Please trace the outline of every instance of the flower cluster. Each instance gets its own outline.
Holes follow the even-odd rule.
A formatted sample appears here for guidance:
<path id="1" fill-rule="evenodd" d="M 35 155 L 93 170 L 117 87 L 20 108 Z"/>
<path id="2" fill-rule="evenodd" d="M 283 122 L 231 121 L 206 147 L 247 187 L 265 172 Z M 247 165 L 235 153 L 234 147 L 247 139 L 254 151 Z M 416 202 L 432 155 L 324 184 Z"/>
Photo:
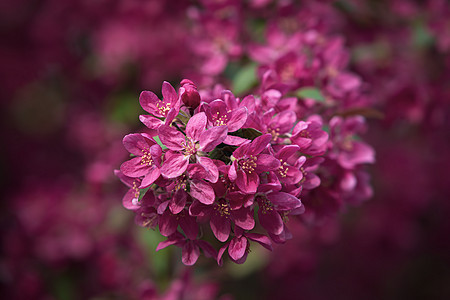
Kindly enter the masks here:
<path id="1" fill-rule="evenodd" d="M 320 157 L 327 151 L 328 133 L 323 130 L 319 116 L 311 116 L 307 121 L 299 121 L 293 111 L 282 105 L 282 98 L 272 99 L 269 104 L 258 96 L 250 95 L 241 99 L 224 89 L 216 100 L 202 99 L 193 82 L 184 79 L 178 92 L 167 82 L 162 83 L 162 100 L 149 90 L 140 94 L 140 105 L 150 115 L 141 115 L 140 119 L 148 128 L 147 132 L 130 134 L 124 137 L 123 144 L 133 157 L 122 164 L 116 174 L 130 189 L 123 199 L 123 206 L 136 212 L 136 221 L 139 225 L 152 228 L 158 227 L 160 233 L 168 238 L 158 249 L 175 244 L 183 249 L 182 259 L 184 264 L 191 265 L 198 259 L 200 250 L 222 263 L 222 257 L 227 247 L 230 258 L 237 263 L 244 262 L 250 249 L 249 240 L 255 241 L 271 250 L 272 242 L 283 243 L 291 236 L 286 224 L 289 215 L 300 215 L 305 211 L 300 198 L 302 190 L 316 188 L 320 181 L 313 171 L 321 161 Z M 223 245 L 218 252 L 200 236 L 199 224 L 207 223 L 215 237 Z M 264 234 L 253 232 L 260 227 L 264 230 Z"/>

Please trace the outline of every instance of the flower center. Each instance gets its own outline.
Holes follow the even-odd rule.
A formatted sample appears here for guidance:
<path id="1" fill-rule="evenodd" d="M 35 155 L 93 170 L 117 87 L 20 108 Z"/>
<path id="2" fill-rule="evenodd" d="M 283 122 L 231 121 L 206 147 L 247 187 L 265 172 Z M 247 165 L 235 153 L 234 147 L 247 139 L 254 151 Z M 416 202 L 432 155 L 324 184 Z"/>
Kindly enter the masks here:
<path id="1" fill-rule="evenodd" d="M 148 150 L 142 150 L 143 154 L 141 158 L 141 165 L 145 165 L 150 166 L 154 163 L 153 162 L 151 155 Z"/>
<path id="2" fill-rule="evenodd" d="M 183 176 L 177 178 L 174 189 L 175 192 L 181 189 L 183 189 L 185 192 L 187 189 L 186 179 L 184 175 L 181 175 Z"/>
<path id="3" fill-rule="evenodd" d="M 134 191 L 134 195 L 132 196 L 134 196 L 132 200 L 132 204 L 135 205 L 137 205 L 139 201 L 140 191 L 138 188 L 136 180 L 134 180 L 133 183 L 132 190 Z"/>
<path id="4" fill-rule="evenodd" d="M 216 205 L 215 206 L 214 208 L 221 217 L 228 217 L 230 214 L 230 209 L 228 204 L 224 202 L 221 202 Z"/>
<path id="5" fill-rule="evenodd" d="M 300 137 L 307 138 L 311 138 L 311 134 L 307 131 L 305 130 L 303 130 L 299 133 Z"/>
<path id="6" fill-rule="evenodd" d="M 193 140 L 187 139 L 186 141 L 182 143 L 182 145 L 185 149 L 184 152 L 185 156 L 190 156 L 194 155 L 197 151 L 197 146 L 196 144 L 191 141 Z"/>
<path id="7" fill-rule="evenodd" d="M 269 132 L 272 136 L 272 140 L 275 141 L 276 141 L 280 134 L 279 132 L 279 128 L 271 129 L 273 128 L 268 128 L 268 134 Z"/>
<path id="8" fill-rule="evenodd" d="M 249 156 L 251 157 L 244 158 L 239 160 L 239 164 L 242 170 L 243 170 L 247 173 L 251 173 L 255 170 L 256 166 L 256 162 L 257 158 L 255 156 L 251 155 Z"/>
<path id="9" fill-rule="evenodd" d="M 273 205 L 267 198 L 263 197 L 258 197 L 258 200 L 259 208 L 263 214 L 265 214 L 274 210 Z"/>
<path id="10" fill-rule="evenodd" d="M 171 103 L 167 103 L 161 102 L 163 104 L 157 103 L 156 105 L 159 111 L 159 112 L 162 116 L 166 117 L 168 112 L 171 108 Z"/>
<path id="11" fill-rule="evenodd" d="M 212 116 L 213 122 L 213 126 L 220 126 L 227 125 L 228 118 L 226 114 L 222 115 L 218 112 L 215 113 L 217 114 Z"/>
<path id="12" fill-rule="evenodd" d="M 283 178 L 285 178 L 287 175 L 288 170 L 287 165 L 287 164 L 285 161 L 284 163 L 282 159 L 280 159 L 280 163 L 281 163 L 280 167 L 278 169 L 278 174 Z"/>

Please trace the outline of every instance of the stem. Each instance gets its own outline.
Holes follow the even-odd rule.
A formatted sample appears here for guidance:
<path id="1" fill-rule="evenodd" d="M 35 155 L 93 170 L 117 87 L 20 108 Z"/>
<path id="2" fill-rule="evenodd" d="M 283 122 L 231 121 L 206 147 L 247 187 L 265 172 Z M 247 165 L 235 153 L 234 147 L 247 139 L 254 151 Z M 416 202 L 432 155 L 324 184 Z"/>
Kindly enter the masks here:
<path id="1" fill-rule="evenodd" d="M 171 124 L 174 125 L 178 131 L 181 131 L 179 132 L 184 133 L 182 134 L 186 136 L 186 133 L 180 128 L 179 127 L 176 123 Z"/>

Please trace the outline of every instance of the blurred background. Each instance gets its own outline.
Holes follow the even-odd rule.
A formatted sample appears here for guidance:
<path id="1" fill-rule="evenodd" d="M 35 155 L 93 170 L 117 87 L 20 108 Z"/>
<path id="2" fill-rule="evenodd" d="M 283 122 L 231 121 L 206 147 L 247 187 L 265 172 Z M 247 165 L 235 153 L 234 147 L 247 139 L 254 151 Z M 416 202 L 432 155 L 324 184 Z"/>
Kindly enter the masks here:
<path id="1" fill-rule="evenodd" d="M 445 0 L 401 0 L 283 1 L 259 0 L 238 1 L 78 0 L 18 0 L 0 2 L 0 98 L 1 145 L 0 150 L 1 221 L 0 298 L 7 299 L 450 299 L 450 126 L 450 3 Z M 133 213 L 123 209 L 121 200 L 126 189 L 112 173 L 129 156 L 122 144 L 122 136 L 140 129 L 138 95 L 144 89 L 159 94 L 162 81 L 167 80 L 175 86 L 184 78 L 190 78 L 204 87 L 219 83 L 243 92 L 248 75 L 248 57 L 249 40 L 263 40 L 262 33 L 271 19 L 281 23 L 290 18 L 293 7 L 300 21 L 324 35 L 341 38 L 350 58 L 349 69 L 359 75 L 376 110 L 382 113 L 383 118 L 370 118 L 364 139 L 376 149 L 376 163 L 367 168 L 372 176 L 373 197 L 360 205 L 349 207 L 315 225 L 293 220 L 290 224 L 294 238 L 270 253 L 260 247 L 253 250 L 244 266 L 227 263 L 220 268 L 210 261 L 201 259 L 194 267 L 186 268 L 180 262 L 178 249 L 168 248 L 155 253 L 156 245 L 164 239 L 157 232 L 135 226 Z"/>

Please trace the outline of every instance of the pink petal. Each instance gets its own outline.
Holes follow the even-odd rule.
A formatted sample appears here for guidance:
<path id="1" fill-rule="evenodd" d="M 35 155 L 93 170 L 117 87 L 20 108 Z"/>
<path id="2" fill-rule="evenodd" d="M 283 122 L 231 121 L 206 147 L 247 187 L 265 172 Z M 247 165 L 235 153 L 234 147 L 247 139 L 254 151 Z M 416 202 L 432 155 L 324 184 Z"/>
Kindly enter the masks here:
<path id="1" fill-rule="evenodd" d="M 217 214 L 218 213 L 213 213 L 211 216 L 210 225 L 213 232 L 215 236 L 219 241 L 224 242 L 228 239 L 230 232 L 231 227 L 230 226 L 230 221 L 226 216 L 222 217 Z"/>
<path id="2" fill-rule="evenodd" d="M 272 245 L 270 238 L 265 235 L 254 233 L 247 233 L 246 235 L 250 240 L 258 242 L 261 245 L 265 248 L 271 251 L 273 250 Z"/>
<path id="3" fill-rule="evenodd" d="M 178 223 L 175 216 L 173 214 L 166 210 L 160 218 L 159 221 L 159 229 L 161 234 L 165 236 L 169 236 L 174 233 L 175 233 L 178 226 Z"/>
<path id="4" fill-rule="evenodd" d="M 297 153 L 298 150 L 299 152 L 300 147 L 297 145 L 286 145 L 277 153 L 277 157 L 284 160 L 285 161 L 293 155 Z"/>
<path id="5" fill-rule="evenodd" d="M 241 259 L 244 255 L 245 254 L 248 242 L 246 237 L 244 236 L 240 236 L 242 237 L 235 237 L 232 239 L 228 248 L 228 252 L 230 256 L 233 260 L 237 260 Z"/>
<path id="6" fill-rule="evenodd" d="M 155 167 L 151 168 L 150 168 L 148 173 L 145 176 L 142 181 L 140 188 L 145 188 L 149 186 L 155 182 L 155 180 L 157 180 L 160 175 L 161 174 L 159 169 Z"/>
<path id="7" fill-rule="evenodd" d="M 238 130 L 239 129 L 244 125 L 247 120 L 247 109 L 246 107 L 242 107 L 232 112 L 232 116 L 227 123 L 228 128 L 229 132 L 233 132 Z"/>
<path id="8" fill-rule="evenodd" d="M 136 196 L 136 191 L 132 189 L 130 189 L 124 196 L 122 200 L 122 204 L 124 207 L 125 208 L 129 210 L 136 210 L 140 208 L 141 207 L 139 204 L 135 204 L 135 201 L 132 200 L 140 197 L 138 191 Z"/>
<path id="9" fill-rule="evenodd" d="M 272 192 L 267 195 L 267 199 L 271 202 L 273 203 L 277 210 L 281 211 L 285 211 L 294 209 L 302 206 L 300 199 L 290 194 L 283 192 Z"/>
<path id="10" fill-rule="evenodd" d="M 271 155 L 265 154 L 260 154 L 257 159 L 257 163 L 256 172 L 258 173 L 276 170 L 280 167 L 280 161 Z"/>
<path id="11" fill-rule="evenodd" d="M 241 191 L 245 193 L 250 194 L 256 193 L 260 180 L 259 181 L 259 176 L 254 172 L 250 173 L 246 173 L 242 170 L 238 170 L 237 173 L 236 185 L 238 186 Z"/>
<path id="12" fill-rule="evenodd" d="M 251 141 L 247 139 L 235 136 L 227 135 L 227 136 L 223 142 L 224 143 L 228 145 L 236 146 L 240 146 L 244 144 L 250 143 Z"/>
<path id="13" fill-rule="evenodd" d="M 249 154 L 256 155 L 262 152 L 270 142 L 272 139 L 272 135 L 270 134 L 265 134 L 263 135 L 258 137 L 253 140 L 249 147 L 248 152 Z"/>
<path id="14" fill-rule="evenodd" d="M 153 116 L 149 115 L 141 115 L 140 114 L 139 119 L 144 125 L 150 129 L 158 129 L 160 126 L 164 124 L 164 122 L 157 118 Z"/>
<path id="15" fill-rule="evenodd" d="M 232 210 L 231 213 L 233 221 L 236 225 L 246 230 L 251 230 L 253 229 L 255 225 L 255 221 L 253 217 L 253 210 L 248 208 L 243 208 L 236 210 Z"/>
<path id="16" fill-rule="evenodd" d="M 166 154 L 165 160 L 160 170 L 162 175 L 168 178 L 175 178 L 179 176 L 185 172 L 189 163 L 189 157 L 184 156 L 183 154 L 178 152 L 172 151 L 167 151 Z"/>
<path id="17" fill-rule="evenodd" d="M 190 266 L 194 264 L 198 260 L 200 253 L 200 251 L 197 245 L 192 241 L 189 240 L 183 245 L 182 250 L 182 261 L 184 265 Z"/>
<path id="18" fill-rule="evenodd" d="M 138 177 L 143 176 L 147 174 L 149 170 L 149 166 L 145 164 L 141 164 L 142 157 L 135 157 L 130 160 L 124 162 L 120 167 L 121 172 L 125 175 L 131 177 Z"/>
<path id="19" fill-rule="evenodd" d="M 215 199 L 215 195 L 214 190 L 211 186 L 211 185 L 206 182 L 202 180 L 199 180 L 195 179 L 191 181 L 190 188 L 190 195 L 202 203 L 208 205 L 214 203 Z"/>
<path id="20" fill-rule="evenodd" d="M 221 265 L 222 267 L 223 263 L 222 257 L 224 253 L 229 245 L 229 242 L 228 242 L 224 244 L 224 246 L 219 249 L 217 257 L 217 262 L 220 267 Z"/>
<path id="21" fill-rule="evenodd" d="M 151 146 L 155 144 L 156 143 L 152 140 L 146 138 L 140 134 L 127 134 L 123 139 L 123 144 L 127 151 L 131 153 L 136 156 L 141 156 L 143 155 L 143 150 L 149 151 L 148 150 Z"/>
<path id="22" fill-rule="evenodd" d="M 217 251 L 207 242 L 202 240 L 198 240 L 197 243 L 197 244 L 203 251 L 206 257 L 211 257 L 215 259 L 217 259 L 218 255 Z"/>
<path id="23" fill-rule="evenodd" d="M 283 231 L 283 228 L 284 224 L 281 217 L 278 212 L 272 209 L 273 210 L 264 210 L 260 208 L 258 212 L 258 215 L 261 226 L 268 232 L 273 234 L 278 235 Z"/>
<path id="24" fill-rule="evenodd" d="M 164 101 L 164 102 L 173 104 L 170 106 L 174 107 L 174 104 L 177 102 L 178 98 L 177 94 L 175 90 L 171 84 L 166 81 L 164 81 L 162 87 L 162 93 Z"/>
<path id="25" fill-rule="evenodd" d="M 140 95 L 139 100 L 141 107 L 146 111 L 153 114 L 157 113 L 159 117 L 158 108 L 157 110 L 156 103 L 160 102 L 159 98 L 152 92 L 150 91 L 142 91 Z"/>
<path id="26" fill-rule="evenodd" d="M 192 141 L 196 142 L 200 140 L 200 138 L 201 134 L 205 131 L 205 127 L 207 122 L 207 118 L 204 112 L 200 112 L 191 117 L 187 124 L 186 129 L 186 135 L 192 139 Z"/>
<path id="27" fill-rule="evenodd" d="M 199 150 L 206 152 L 208 152 L 212 151 L 215 147 L 223 142 L 227 136 L 228 131 L 227 126 L 216 126 L 218 127 L 213 127 L 209 129 L 202 133 L 199 140 L 200 148 Z"/>
<path id="28" fill-rule="evenodd" d="M 168 149 L 176 151 L 180 151 L 184 149 L 184 148 L 183 144 L 187 141 L 184 135 L 180 132 L 174 128 L 167 125 L 163 125 L 159 127 L 158 132 L 159 137 L 163 145 L 165 145 Z"/>
<path id="29" fill-rule="evenodd" d="M 203 157 L 197 156 L 197 159 L 200 165 L 205 169 L 207 177 L 206 175 L 204 179 L 209 181 L 212 183 L 216 183 L 218 179 L 219 175 L 219 172 L 217 167 L 213 160 L 207 157 Z"/>
<path id="30" fill-rule="evenodd" d="M 186 216 L 180 218 L 179 220 L 180 226 L 187 237 L 189 239 L 196 239 L 198 234 L 198 225 L 196 221 L 196 218 L 188 215 L 184 215 Z"/>
<path id="31" fill-rule="evenodd" d="M 187 198 L 187 194 L 184 190 L 180 189 L 181 190 L 176 191 L 171 200 L 169 204 L 169 208 L 172 213 L 175 214 L 179 214 L 185 207 L 186 202 Z"/>
<path id="32" fill-rule="evenodd" d="M 176 233 L 172 235 L 165 241 L 159 243 L 156 249 L 156 251 L 158 251 L 167 247 L 171 245 L 178 244 L 182 242 L 183 242 L 184 238 L 181 233 L 177 232 Z"/>

